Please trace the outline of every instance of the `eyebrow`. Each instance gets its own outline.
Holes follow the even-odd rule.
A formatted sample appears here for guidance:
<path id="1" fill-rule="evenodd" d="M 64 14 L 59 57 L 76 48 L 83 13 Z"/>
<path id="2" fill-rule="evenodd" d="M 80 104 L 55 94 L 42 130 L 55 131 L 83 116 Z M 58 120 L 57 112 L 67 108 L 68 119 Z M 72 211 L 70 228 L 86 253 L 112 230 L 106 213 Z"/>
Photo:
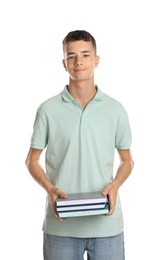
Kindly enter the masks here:
<path id="1" fill-rule="evenodd" d="M 73 52 L 69 52 L 68 54 L 67 52 L 67 56 L 71 55 L 75 55 L 77 53 Z M 89 53 L 91 52 L 88 50 L 84 50 L 86 51 L 81 51 L 82 54 Z"/>

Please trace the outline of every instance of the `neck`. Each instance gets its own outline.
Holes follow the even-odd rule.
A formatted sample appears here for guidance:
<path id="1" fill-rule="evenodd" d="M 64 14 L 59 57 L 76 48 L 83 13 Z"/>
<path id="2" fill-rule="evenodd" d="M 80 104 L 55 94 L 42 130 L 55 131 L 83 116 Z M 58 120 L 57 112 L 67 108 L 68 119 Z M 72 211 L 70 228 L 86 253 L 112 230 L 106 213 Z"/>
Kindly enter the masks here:
<path id="1" fill-rule="evenodd" d="M 95 95 L 97 90 L 95 86 L 93 85 L 95 84 L 88 84 L 90 85 L 84 84 L 74 84 L 72 83 L 68 85 L 68 90 L 72 97 L 80 104 L 82 108 L 85 108 L 89 102 L 93 99 Z"/>

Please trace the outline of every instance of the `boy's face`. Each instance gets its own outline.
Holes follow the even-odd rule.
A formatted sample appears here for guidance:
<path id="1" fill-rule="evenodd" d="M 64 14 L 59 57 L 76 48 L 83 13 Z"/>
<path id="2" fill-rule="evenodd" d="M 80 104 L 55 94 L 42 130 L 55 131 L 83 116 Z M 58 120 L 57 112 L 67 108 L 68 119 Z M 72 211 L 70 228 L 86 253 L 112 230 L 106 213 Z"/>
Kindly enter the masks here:
<path id="1" fill-rule="evenodd" d="M 99 62 L 99 57 L 95 54 L 95 50 L 91 42 L 87 42 L 82 40 L 78 41 L 76 41 L 67 43 L 64 49 L 64 57 L 63 64 L 66 70 L 69 74 L 72 80 L 81 81 L 87 80 L 93 77 L 94 73 L 94 70 L 97 66 Z"/>

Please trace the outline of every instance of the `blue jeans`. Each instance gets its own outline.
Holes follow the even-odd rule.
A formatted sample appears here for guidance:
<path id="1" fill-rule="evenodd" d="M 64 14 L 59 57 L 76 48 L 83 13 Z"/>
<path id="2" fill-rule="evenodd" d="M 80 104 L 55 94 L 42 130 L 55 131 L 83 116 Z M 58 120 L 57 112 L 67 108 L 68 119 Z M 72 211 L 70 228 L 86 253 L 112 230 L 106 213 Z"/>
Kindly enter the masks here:
<path id="1" fill-rule="evenodd" d="M 86 250 L 87 252 L 87 259 L 90 260 L 123 260 L 125 259 L 124 254 L 124 238 L 123 233 L 120 234 L 115 236 L 102 238 L 75 238 L 69 237 L 55 236 L 47 234 L 44 233 L 44 260 L 83 260 L 84 258 L 83 257 Z"/>

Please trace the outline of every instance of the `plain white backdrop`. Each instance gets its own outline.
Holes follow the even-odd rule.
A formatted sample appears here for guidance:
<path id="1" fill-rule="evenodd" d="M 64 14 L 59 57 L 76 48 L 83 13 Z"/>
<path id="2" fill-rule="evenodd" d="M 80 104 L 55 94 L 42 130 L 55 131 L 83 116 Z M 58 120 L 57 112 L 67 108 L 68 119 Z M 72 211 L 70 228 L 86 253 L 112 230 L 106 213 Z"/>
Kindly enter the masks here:
<path id="1" fill-rule="evenodd" d="M 120 101 L 128 111 L 133 139 L 132 152 L 135 163 L 135 167 L 132 174 L 120 190 L 122 205 L 124 214 L 125 230 L 126 260 L 160 259 L 159 242 L 157 236 L 160 232 L 159 187 L 159 180 L 160 171 L 159 162 L 160 104 L 159 100 L 160 76 L 160 9 L 158 0 L 138 0 L 86 1 L 60 0 L 56 1 L 28 0 L 2 0 L 0 4 L 0 100 L 0 118 L 1 122 L 0 133 L 1 142 L 0 203 L 1 212 L 0 217 L 1 226 L 0 231 L 1 244 L 0 259 L 7 260 L 11 259 L 22 260 L 42 260 L 42 226 L 45 204 L 45 192 L 32 178 L 27 171 L 24 163 L 28 152 L 34 119 L 37 107 L 46 99 L 59 93 L 68 82 L 68 76 L 62 66 L 62 40 L 69 31 L 77 29 L 88 30 L 96 39 L 101 63 L 95 72 L 95 80 L 101 90 Z M 115 171 L 118 164 L 118 159 L 116 154 L 115 159 Z"/>

